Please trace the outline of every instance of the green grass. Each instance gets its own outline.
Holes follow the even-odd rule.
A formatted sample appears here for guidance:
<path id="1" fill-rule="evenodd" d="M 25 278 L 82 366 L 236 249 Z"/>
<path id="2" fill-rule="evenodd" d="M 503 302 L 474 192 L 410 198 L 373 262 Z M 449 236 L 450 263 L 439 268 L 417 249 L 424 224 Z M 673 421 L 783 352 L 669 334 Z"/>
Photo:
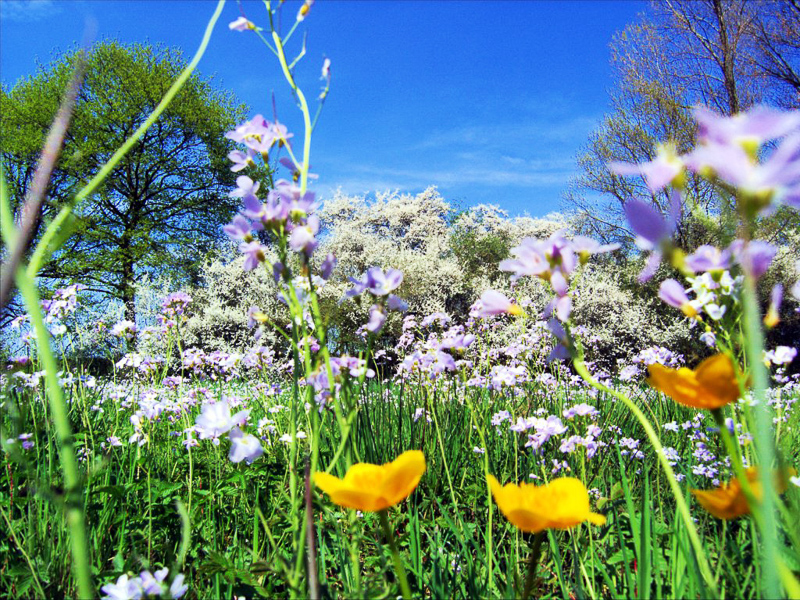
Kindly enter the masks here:
<path id="1" fill-rule="evenodd" d="M 609 519 L 602 528 L 584 524 L 569 531 L 549 531 L 536 575 L 534 594 L 543 597 L 611 598 L 707 597 L 684 525 L 676 518 L 674 501 L 641 430 L 622 404 L 601 394 L 591 399 L 585 388 L 562 385 L 553 391 L 528 383 L 517 394 L 480 391 L 443 380 L 433 386 L 373 384 L 366 387 L 351 436 L 355 461 L 387 463 L 407 449 L 422 449 L 429 466 L 416 492 L 389 513 L 414 595 L 430 597 L 510 597 L 521 593 L 531 541 L 493 508 L 491 527 L 483 457 L 472 450 L 483 445 L 478 427 L 483 430 L 490 472 L 502 482 L 549 478 L 553 459 L 566 460 L 570 467 L 559 474 L 571 474 L 597 490 L 592 505 Z M 70 417 L 79 457 L 93 580 L 97 588 L 124 573 L 167 566 L 186 573 L 190 597 L 306 596 L 306 577 L 291 581 L 297 559 L 293 517 L 303 511 L 299 501 L 291 503 L 289 446 L 278 439 L 289 427 L 290 410 L 268 413 L 269 406 L 292 403 L 290 397 L 265 397 L 245 382 L 211 384 L 210 396 L 236 395 L 247 398 L 253 425 L 263 416 L 274 418 L 277 429 L 264 456 L 251 465 L 230 463 L 227 438 L 217 448 L 208 440 L 187 452 L 178 436 L 169 435 L 193 424 L 198 407 L 169 423 L 166 412 L 158 421 L 143 421 L 147 443 L 100 448 L 111 434 L 127 442 L 133 408 L 120 408 L 118 401 L 105 400 L 102 413 L 91 410 L 95 393 L 82 389 L 70 394 Z M 9 532 L 0 539 L 0 586 L 12 597 L 28 597 L 40 589 L 49 597 L 72 595 L 69 538 L 54 434 L 42 397 L 8 390 L 4 403 L 3 438 L 34 431 L 36 444 L 30 451 L 7 445 L 0 477 L 0 502 Z M 313 505 L 314 538 L 321 593 L 325 597 L 395 597 L 400 593 L 376 514 L 355 515 L 315 493 Z M 759 596 L 761 571 L 755 526 L 748 518 L 722 523 L 690 503 L 720 594 L 747 598 Z M 540 407 L 560 416 L 562 408 L 583 400 L 597 406 L 607 446 L 589 460 L 582 449 L 566 456 L 559 451 L 560 440 L 581 430 L 573 424 L 565 435 L 549 440 L 539 458 L 523 446 L 528 437 L 491 424 L 492 415 L 501 409 L 523 417 Z M 648 390 L 637 390 L 636 402 L 647 409 L 666 446 L 676 447 L 681 457 L 675 469 L 687 476 L 682 488 L 711 486 L 692 474 L 692 446 L 685 433 L 664 432 L 660 424 L 689 420 L 694 414 Z M 322 419 L 319 465 L 328 467 L 341 440 L 334 420 L 329 414 Z M 612 442 L 623 437 L 638 439 L 645 458 L 636 459 Z M 784 448 L 797 449 L 797 411 L 785 425 Z M 789 514 L 797 514 L 799 489 L 793 486 L 783 498 Z M 798 548 L 787 538 L 781 540 L 787 561 L 797 569 Z M 297 467 L 301 473 L 310 444 L 302 440 Z M 708 449 L 721 454 L 723 445 L 709 432 Z M 301 411 L 299 429 L 310 431 L 310 415 Z M 428 409 L 432 421 L 412 418 L 419 407 Z M 186 388 L 177 392 L 159 389 L 161 397 L 184 396 Z M 346 462 L 342 457 L 332 472 L 343 474 Z"/>

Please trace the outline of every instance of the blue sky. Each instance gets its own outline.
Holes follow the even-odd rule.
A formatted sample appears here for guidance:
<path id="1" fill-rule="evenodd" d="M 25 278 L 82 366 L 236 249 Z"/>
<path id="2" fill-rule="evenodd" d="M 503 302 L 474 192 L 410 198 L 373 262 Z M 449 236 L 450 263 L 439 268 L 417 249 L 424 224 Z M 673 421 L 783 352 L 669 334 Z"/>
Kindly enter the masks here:
<path id="1" fill-rule="evenodd" d="M 502 2 L 318 0 L 306 22 L 308 52 L 298 68 L 298 78 L 308 97 L 315 97 L 321 85 L 319 75 L 324 56 L 332 59 L 332 88 L 313 140 L 311 167 L 320 176 L 314 187 L 322 200 L 338 188 L 356 194 L 396 189 L 413 193 L 435 184 L 446 199 L 463 207 L 490 202 L 514 214 L 542 215 L 560 208 L 561 196 L 576 168 L 575 157 L 608 108 L 608 88 L 612 85 L 608 45 L 614 34 L 647 8 L 638 1 Z M 0 6 L 0 78 L 5 86 L 35 71 L 37 62 L 48 63 L 56 51 L 69 49 L 82 39 L 87 17 L 96 21 L 96 38 L 113 38 L 125 42 L 158 42 L 182 48 L 188 60 L 194 53 L 216 4 L 210 1 L 171 0 L 3 0 Z M 229 32 L 226 24 L 239 16 L 239 4 L 229 1 L 198 70 L 257 112 L 272 118 L 271 94 L 275 92 L 279 119 L 299 134 L 302 123 L 273 56 L 252 33 Z M 253 22 L 266 25 L 263 2 L 245 1 L 242 9 Z M 300 3 L 289 1 L 283 11 L 286 24 L 292 23 Z"/>

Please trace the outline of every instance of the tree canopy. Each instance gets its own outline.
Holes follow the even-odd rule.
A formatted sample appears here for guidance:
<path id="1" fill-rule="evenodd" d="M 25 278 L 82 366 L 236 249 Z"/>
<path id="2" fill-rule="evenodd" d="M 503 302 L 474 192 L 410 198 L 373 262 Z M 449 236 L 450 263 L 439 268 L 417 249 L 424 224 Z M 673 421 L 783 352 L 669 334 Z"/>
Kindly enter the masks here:
<path id="1" fill-rule="evenodd" d="M 616 83 L 611 91 L 612 111 L 592 135 L 578 160 L 580 169 L 565 197 L 567 206 L 582 213 L 584 232 L 610 242 L 632 243 L 633 237 L 624 220 L 624 206 L 631 198 L 650 198 L 655 206 L 663 209 L 667 204 L 667 191 L 652 195 L 642 181 L 613 175 L 606 167 L 612 161 L 639 163 L 654 159 L 658 142 L 671 141 L 677 153 L 688 151 L 694 143 L 695 127 L 690 110 L 700 103 L 728 116 L 763 102 L 789 108 L 800 106 L 800 35 L 800 5 L 796 0 L 762 1 L 735 0 L 664 0 L 654 3 L 651 10 L 615 36 L 611 44 L 611 62 Z M 699 244 L 719 242 L 720 229 L 714 227 L 724 215 L 724 200 L 706 182 L 690 177 L 686 194 L 692 211 L 681 222 L 675 238 L 679 246 L 689 248 Z M 793 216 L 781 211 L 774 218 L 781 222 Z"/>
<path id="2" fill-rule="evenodd" d="M 233 144 L 223 135 L 245 116 L 245 109 L 229 94 L 215 89 L 210 81 L 193 75 L 163 114 L 109 176 L 99 190 L 76 209 L 71 237 L 41 272 L 42 277 L 57 281 L 78 280 L 96 293 L 124 301 L 128 318 L 135 317 L 135 283 L 145 273 L 168 271 L 175 280 L 193 283 L 197 266 L 221 238 L 220 225 L 228 221 L 238 208 L 238 200 L 227 195 L 235 179 L 225 159 Z M 186 65 L 179 50 L 143 45 L 125 46 L 111 40 L 95 45 L 87 54 L 86 76 L 44 206 L 40 229 L 110 157 L 115 150 L 144 122 Z M 77 52 L 62 55 L 51 64 L 0 92 L 0 148 L 14 208 L 18 208 L 25 198 L 43 142 L 75 64 Z"/>

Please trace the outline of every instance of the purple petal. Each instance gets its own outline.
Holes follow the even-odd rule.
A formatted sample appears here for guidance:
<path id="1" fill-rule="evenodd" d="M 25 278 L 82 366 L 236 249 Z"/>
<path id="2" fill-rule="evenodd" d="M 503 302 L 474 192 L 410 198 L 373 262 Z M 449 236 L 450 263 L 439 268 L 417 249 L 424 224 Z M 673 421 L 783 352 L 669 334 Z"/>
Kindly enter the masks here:
<path id="1" fill-rule="evenodd" d="M 682 285 L 676 279 L 666 279 L 660 286 L 658 295 L 660 299 L 669 305 L 680 309 L 684 304 L 689 302 L 689 299 Z"/>
<path id="2" fill-rule="evenodd" d="M 656 246 L 660 241 L 671 233 L 663 217 L 659 211 L 651 205 L 642 201 L 635 199 L 631 199 L 624 207 L 627 219 L 633 230 L 636 235 Z"/>

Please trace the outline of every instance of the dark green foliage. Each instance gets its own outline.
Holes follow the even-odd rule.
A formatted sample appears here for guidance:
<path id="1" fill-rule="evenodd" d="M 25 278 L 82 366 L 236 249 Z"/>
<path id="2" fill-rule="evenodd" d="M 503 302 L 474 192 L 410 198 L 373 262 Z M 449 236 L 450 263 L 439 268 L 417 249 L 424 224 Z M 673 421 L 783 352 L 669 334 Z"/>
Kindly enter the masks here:
<path id="1" fill-rule="evenodd" d="M 196 278 L 195 264 L 210 252 L 221 235 L 220 226 L 234 214 L 239 202 L 227 196 L 236 176 L 228 169 L 226 155 L 234 146 L 223 134 L 244 116 L 244 107 L 237 104 L 231 95 L 215 90 L 209 81 L 193 76 L 160 118 L 116 168 L 95 195 L 76 208 L 71 237 L 44 270 L 42 276 L 58 281 L 76 280 L 89 285 L 93 291 L 125 301 L 129 319 L 133 316 L 134 283 L 146 272 L 168 272 L 177 280 L 192 284 Z M 51 185 L 37 236 L 53 217 L 148 117 L 186 65 L 179 51 L 163 47 L 126 46 L 110 41 L 95 45 L 88 54 L 87 74 Z M 69 53 L 8 89 L 4 88 L 0 97 L 0 148 L 7 173 L 13 206 L 16 210 L 25 197 L 42 144 L 76 60 L 76 53 Z"/>

